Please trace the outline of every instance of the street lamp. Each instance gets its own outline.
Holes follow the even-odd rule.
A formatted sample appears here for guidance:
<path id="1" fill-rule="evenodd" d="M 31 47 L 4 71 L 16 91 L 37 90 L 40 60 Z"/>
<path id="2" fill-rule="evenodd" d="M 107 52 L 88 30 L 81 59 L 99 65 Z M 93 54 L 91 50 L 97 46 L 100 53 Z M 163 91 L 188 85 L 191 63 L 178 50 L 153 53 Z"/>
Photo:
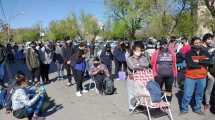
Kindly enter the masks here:
<path id="1" fill-rule="evenodd" d="M 10 26 L 11 20 L 16 18 L 17 16 L 22 15 L 24 14 L 23 10 L 22 12 L 18 13 L 15 15 L 8 18 L 7 21 L 6 25 L 7 27 L 7 34 L 8 42 L 10 42 Z"/>

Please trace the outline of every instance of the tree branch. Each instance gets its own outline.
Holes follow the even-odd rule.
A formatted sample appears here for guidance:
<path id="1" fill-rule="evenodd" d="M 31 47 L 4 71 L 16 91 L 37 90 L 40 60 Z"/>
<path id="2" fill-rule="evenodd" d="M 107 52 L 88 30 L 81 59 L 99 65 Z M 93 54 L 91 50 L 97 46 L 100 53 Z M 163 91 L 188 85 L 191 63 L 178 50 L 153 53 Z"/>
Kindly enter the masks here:
<path id="1" fill-rule="evenodd" d="M 213 17 L 214 19 L 215 17 L 215 1 L 213 0 L 204 0 L 206 5 L 210 12 Z"/>

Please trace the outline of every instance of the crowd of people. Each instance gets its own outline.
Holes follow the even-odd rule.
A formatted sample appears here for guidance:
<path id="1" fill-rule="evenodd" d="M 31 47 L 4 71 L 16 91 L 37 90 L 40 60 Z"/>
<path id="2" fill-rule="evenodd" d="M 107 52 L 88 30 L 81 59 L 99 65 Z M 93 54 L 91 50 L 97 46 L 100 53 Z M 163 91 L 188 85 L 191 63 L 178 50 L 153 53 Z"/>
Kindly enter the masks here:
<path id="1" fill-rule="evenodd" d="M 133 41 L 131 42 L 119 41 L 117 46 L 114 49 L 110 44 L 106 44 L 99 56 L 95 52 L 95 43 L 93 42 L 88 46 L 84 41 L 75 46 L 71 40 L 54 42 L 27 42 L 26 45 L 10 44 L 5 45 L 0 45 L 0 84 L 1 88 L 0 97 L 0 107 L 5 108 L 8 112 L 12 111 L 14 116 L 18 118 L 28 117 L 30 119 L 37 120 L 40 115 L 45 99 L 47 95 L 43 85 L 49 84 L 51 81 L 49 77 L 50 67 L 53 63 L 57 65 L 57 80 L 68 79 L 67 87 L 76 84 L 76 96 L 80 97 L 85 93 L 89 91 L 83 87 L 83 83 L 87 78 L 91 78 L 95 83 L 96 90 L 99 95 L 112 95 L 116 89 L 113 84 L 114 80 L 128 79 L 127 81 L 129 112 L 133 109 L 132 99 L 137 96 L 132 76 L 137 71 L 148 69 L 152 70 L 153 72 L 155 84 L 159 86 L 161 90 L 166 92 L 167 100 L 171 103 L 173 95 L 173 89 L 174 85 L 178 86 L 183 93 L 182 100 L 180 106 L 180 111 L 181 115 L 188 113 L 188 107 L 193 97 L 196 104 L 193 107 L 194 112 L 200 115 L 204 115 L 204 112 L 212 108 L 210 104 L 214 104 L 215 98 L 211 97 L 212 93 L 214 93 L 215 69 L 215 38 L 212 34 L 208 33 L 201 38 L 197 37 L 193 37 L 190 41 L 183 36 L 177 38 L 173 36 L 168 39 L 163 38 L 160 40 L 155 42 L 153 47 L 151 45 L 152 41 Z M 26 65 L 31 74 L 32 77 L 28 80 L 24 71 L 20 70 L 13 76 L 13 82 L 8 83 L 6 64 L 11 64 L 18 61 Z M 200 108 L 204 104 L 204 109 Z M 64 70 L 65 69 L 66 73 L 64 76 Z"/>

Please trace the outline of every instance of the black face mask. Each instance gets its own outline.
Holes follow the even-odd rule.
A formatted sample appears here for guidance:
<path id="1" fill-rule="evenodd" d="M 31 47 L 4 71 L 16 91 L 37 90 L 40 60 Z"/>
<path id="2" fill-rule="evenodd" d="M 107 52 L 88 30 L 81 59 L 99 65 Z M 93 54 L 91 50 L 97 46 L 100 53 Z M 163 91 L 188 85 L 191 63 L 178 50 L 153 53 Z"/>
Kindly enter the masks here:
<path id="1" fill-rule="evenodd" d="M 168 48 L 166 47 L 161 46 L 160 49 L 162 52 L 168 52 Z"/>
<path id="2" fill-rule="evenodd" d="M 99 63 L 95 63 L 94 66 L 97 67 L 99 66 Z"/>
<path id="3" fill-rule="evenodd" d="M 202 47 L 198 45 L 194 45 L 193 44 L 192 49 L 196 51 L 201 50 Z"/>
<path id="4" fill-rule="evenodd" d="M 32 46 L 32 49 L 36 50 L 36 46 Z"/>
<path id="5" fill-rule="evenodd" d="M 112 53 L 109 51 L 107 51 L 106 54 L 110 55 Z"/>
<path id="6" fill-rule="evenodd" d="M 52 51 L 49 49 L 45 49 L 47 53 L 50 53 Z"/>
<path id="7" fill-rule="evenodd" d="M 107 52 L 111 52 L 111 49 L 106 49 Z"/>

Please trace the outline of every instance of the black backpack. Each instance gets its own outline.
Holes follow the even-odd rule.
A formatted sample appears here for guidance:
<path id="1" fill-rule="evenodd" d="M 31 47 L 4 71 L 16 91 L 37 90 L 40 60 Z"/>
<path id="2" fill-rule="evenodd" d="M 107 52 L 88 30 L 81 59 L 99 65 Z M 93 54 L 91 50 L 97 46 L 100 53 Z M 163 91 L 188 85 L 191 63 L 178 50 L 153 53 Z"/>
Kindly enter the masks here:
<path id="1" fill-rule="evenodd" d="M 111 79 L 107 77 L 106 77 L 103 82 L 103 91 L 105 95 L 110 95 L 114 94 L 114 89 L 115 91 L 114 85 L 114 81 Z"/>
<path id="2" fill-rule="evenodd" d="M 5 108 L 8 110 L 12 110 L 12 107 L 11 109 L 12 105 L 12 100 L 11 99 L 12 95 L 14 92 L 16 88 L 16 82 L 13 78 L 12 80 L 9 80 L 9 85 L 6 90 L 5 103 Z"/>

